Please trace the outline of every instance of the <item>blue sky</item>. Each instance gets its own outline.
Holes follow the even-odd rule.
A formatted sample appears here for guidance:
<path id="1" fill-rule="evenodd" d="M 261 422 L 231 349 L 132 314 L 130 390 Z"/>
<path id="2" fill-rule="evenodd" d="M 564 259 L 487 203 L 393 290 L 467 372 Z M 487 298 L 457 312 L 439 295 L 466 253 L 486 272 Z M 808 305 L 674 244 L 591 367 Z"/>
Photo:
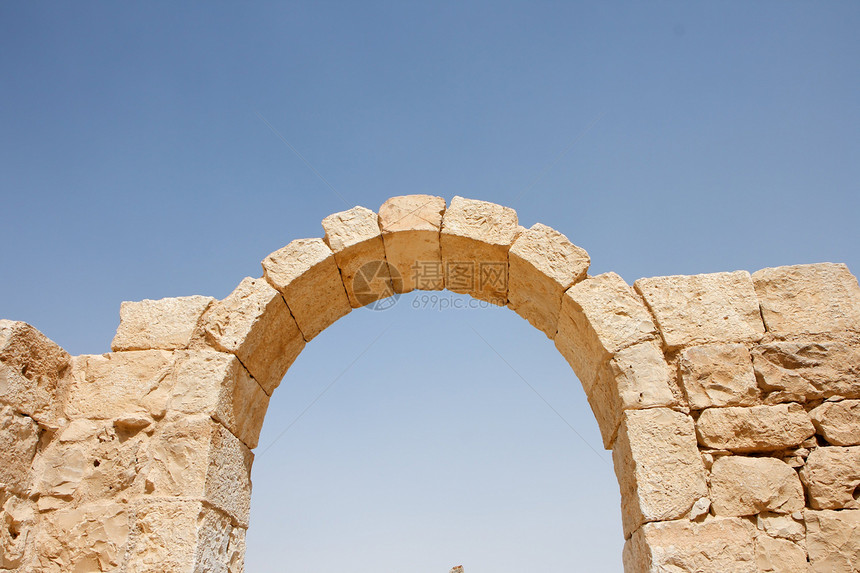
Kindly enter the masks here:
<path id="1" fill-rule="evenodd" d="M 834 260 L 860 270 L 860 160 L 860 5 L 855 2 L 447 3 L 6 3 L 0 4 L 0 269 L 0 317 L 30 322 L 74 354 L 106 352 L 116 327 L 120 301 L 197 294 L 225 297 L 244 276 L 260 276 L 259 261 L 294 238 L 321 236 L 320 219 L 357 204 L 376 209 L 389 196 L 418 193 L 485 199 L 514 207 L 525 227 L 539 221 L 555 227 L 592 254 L 592 274 L 613 270 L 627 279 Z M 272 400 L 255 465 L 248 571 L 444 571 L 461 562 L 469 573 L 539 570 L 620 570 L 621 535 L 617 487 L 584 396 L 567 365 L 544 336 L 506 309 L 445 309 L 418 295 L 406 295 L 388 312 L 355 311 L 310 343 Z M 268 127 L 267 122 L 326 179 L 328 186 Z M 298 422 L 293 420 L 335 380 Z"/>

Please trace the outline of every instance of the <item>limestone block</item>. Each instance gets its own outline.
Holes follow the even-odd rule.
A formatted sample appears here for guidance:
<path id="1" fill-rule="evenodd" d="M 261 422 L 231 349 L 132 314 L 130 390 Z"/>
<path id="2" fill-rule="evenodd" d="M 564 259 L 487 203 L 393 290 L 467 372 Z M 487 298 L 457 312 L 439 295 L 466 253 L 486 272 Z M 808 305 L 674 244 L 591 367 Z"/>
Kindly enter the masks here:
<path id="1" fill-rule="evenodd" d="M 805 550 L 795 543 L 784 539 L 777 539 L 764 535 L 757 535 L 755 544 L 756 554 L 756 561 L 759 573 L 796 573 L 808 571 L 807 555 Z"/>
<path id="2" fill-rule="evenodd" d="M 773 395 L 770 399 L 775 402 L 789 400 L 803 401 L 819 398 L 839 397 L 860 398 L 860 347 L 855 340 L 806 339 L 782 342 L 773 342 L 755 347 L 752 351 L 754 366 L 761 389 Z"/>
<path id="3" fill-rule="evenodd" d="M 42 523 L 36 539 L 37 553 L 39 565 L 38 571 L 48 573 L 89 572 L 117 571 L 122 563 L 128 545 L 129 529 L 129 519 L 125 505 L 109 501 L 99 501 L 79 507 L 59 510 L 44 514 L 41 519 Z"/>
<path id="4" fill-rule="evenodd" d="M 860 510 L 847 510 L 839 511 L 827 510 L 819 511 L 805 510 L 804 514 L 807 530 L 806 541 L 811 573 L 860 572 L 860 514 Z"/>
<path id="5" fill-rule="evenodd" d="M 846 400 L 837 402 L 825 402 L 809 412 L 818 434 L 825 438 L 829 444 L 844 446 L 856 445 L 860 444 L 860 400 Z"/>
<path id="6" fill-rule="evenodd" d="M 730 450 L 736 452 L 762 452 L 779 450 L 796 446 L 814 434 L 814 428 L 808 415 L 802 407 L 797 404 L 780 404 L 772 406 L 710 408 L 703 411 L 697 422 L 696 427 L 699 443 L 710 448 Z"/>
<path id="7" fill-rule="evenodd" d="M 249 449 L 227 430 L 206 416 L 198 415 L 187 415 L 170 418 L 163 421 L 150 442 L 146 456 L 146 466 L 140 471 L 145 481 L 145 490 L 148 495 L 155 497 L 179 496 L 206 500 L 210 504 L 229 515 L 238 523 L 247 527 L 250 502 L 250 472 L 253 455 Z"/>
<path id="8" fill-rule="evenodd" d="M 696 445 L 693 421 L 689 416 L 664 408 L 654 408 L 645 410 L 629 410 L 624 413 L 613 452 L 613 461 L 621 492 L 622 519 L 625 538 L 645 522 L 675 519 L 684 516 L 698 499 L 707 495 L 704 466 Z"/>
<path id="9" fill-rule="evenodd" d="M 297 239 L 266 257 L 262 263 L 265 278 L 273 286 L 281 292 L 306 341 L 310 340 L 337 320 L 352 310 L 332 251 L 321 238 Z"/>
<path id="10" fill-rule="evenodd" d="M 363 207 L 355 207 L 349 210 L 330 215 L 321 222 L 325 232 L 325 241 L 334 253 L 351 306 L 357 308 L 367 305 L 373 302 L 393 295 L 396 291 L 392 282 L 389 267 L 386 259 L 384 245 L 376 213 Z"/>
<path id="11" fill-rule="evenodd" d="M 611 450 L 624 410 L 641 409 L 662 406 L 676 406 L 677 402 L 671 390 L 672 374 L 661 350 L 653 340 L 628 347 L 617 352 L 598 373 L 597 379 L 592 385 L 585 388 L 589 403 L 598 423 L 605 448 Z"/>
<path id="12" fill-rule="evenodd" d="M 391 281 L 396 292 L 409 292 L 415 289 L 428 290 L 442 290 L 444 286 L 444 275 L 441 256 L 440 235 L 443 215 L 445 211 L 445 202 L 444 198 L 428 195 L 410 195 L 389 198 L 379 209 L 379 222 L 385 249 L 385 254 L 393 277 L 399 277 L 400 281 Z"/>
<path id="13" fill-rule="evenodd" d="M 771 537 L 785 539 L 796 542 L 801 542 L 805 539 L 806 531 L 804 523 L 802 519 L 802 514 L 798 512 L 790 515 L 786 514 L 779 514 L 768 512 L 763 512 L 756 516 L 756 521 L 758 529 Z"/>
<path id="14" fill-rule="evenodd" d="M 814 509 L 860 509 L 860 446 L 846 447 L 818 447 L 809 454 L 806 464 L 800 472 L 807 489 L 810 507 Z"/>
<path id="15" fill-rule="evenodd" d="M 0 406 L 0 501 L 4 492 L 23 494 L 28 489 L 31 467 L 39 440 L 39 427 L 31 418 L 17 414 L 9 406 Z"/>
<path id="16" fill-rule="evenodd" d="M 671 349 L 709 343 L 760 341 L 765 331 L 760 314 L 758 301 L 749 273 L 745 271 L 736 271 L 688 276 L 671 276 L 639 279 L 633 285 L 642 295 L 655 317 L 657 325 L 667 347 Z"/>
<path id="17" fill-rule="evenodd" d="M 576 284 L 566 291 L 563 298 L 555 344 L 558 349 L 570 364 L 585 388 L 593 384 L 599 367 L 615 353 L 628 346 L 656 338 L 656 328 L 647 309 L 642 301 L 619 275 L 613 273 L 605 273 Z"/>
<path id="18" fill-rule="evenodd" d="M 69 398 L 65 409 L 70 418 L 107 419 L 134 416 L 146 418 L 158 418 L 164 415 L 170 391 L 170 376 L 173 365 L 172 352 L 160 350 L 111 353 L 100 355 L 83 355 L 74 357 L 69 385 Z"/>
<path id="19" fill-rule="evenodd" d="M 586 251 L 572 244 L 564 235 L 548 226 L 538 223 L 519 235 L 509 250 L 509 275 L 508 294 L 509 306 L 552 339 L 556 335 L 563 294 L 573 284 L 585 279 L 591 261 Z"/>
<path id="20" fill-rule="evenodd" d="M 820 333 L 860 329 L 860 286 L 845 264 L 821 263 L 816 264 L 789 266 L 761 269 L 752 276 L 761 305 L 762 316 L 769 332 L 781 335 L 803 333 Z"/>
<path id="21" fill-rule="evenodd" d="M 257 381 L 269 395 L 280 383 L 285 373 L 304 347 L 305 341 L 282 296 L 263 279 L 245 278 L 229 296 L 212 306 L 203 319 L 206 338 L 219 350 L 234 353 Z"/>
<path id="22" fill-rule="evenodd" d="M 751 406 L 759 403 L 760 397 L 749 352 L 743 344 L 732 343 L 690 347 L 683 350 L 680 356 L 680 370 L 683 387 L 691 408 L 698 410 L 712 407 L 731 406 Z"/>
<path id="23" fill-rule="evenodd" d="M 725 456 L 715 461 L 712 467 L 710 483 L 713 508 L 716 515 L 727 516 L 740 516 L 753 515 L 765 511 L 784 514 L 802 510 L 805 505 L 803 489 L 798 475 L 789 465 L 775 458 L 761 457 Z"/>
<path id="24" fill-rule="evenodd" d="M 466 294 L 501 306 L 507 304 L 508 284 L 508 252 L 519 232 L 516 212 L 512 209 L 492 203 L 454 196 L 443 218 L 441 233 L 441 254 L 445 272 L 445 285 L 448 290 Z"/>
<path id="25" fill-rule="evenodd" d="M 15 570 L 20 567 L 19 571 L 27 571 L 22 566 L 29 562 L 34 552 L 36 516 L 35 507 L 32 501 L 14 496 L 10 496 L 5 501 L 0 512 L 0 570 Z M 4 496 L 0 494 L 0 500 Z"/>
<path id="26" fill-rule="evenodd" d="M 707 573 L 757 573 L 753 526 L 741 518 L 716 518 L 699 523 L 686 520 L 644 524 L 624 545 L 623 559 L 625 573 L 679 573 L 684 572 Z"/>
<path id="27" fill-rule="evenodd" d="M 184 413 L 206 413 L 220 422 L 250 448 L 256 447 L 270 397 L 251 376 L 234 355 L 206 350 L 178 352 L 173 375 L 174 379 L 169 408 Z"/>
<path id="28" fill-rule="evenodd" d="M 243 528 L 233 527 L 230 534 L 230 538 L 228 543 L 226 563 L 227 563 L 227 573 L 244 573 L 244 557 L 246 553 L 246 536 L 247 530 Z"/>
<path id="29" fill-rule="evenodd" d="M 145 300 L 137 302 L 122 302 L 120 310 L 120 324 L 111 345 L 112 351 L 162 349 L 169 350 L 187 348 L 197 323 L 205 311 L 216 299 L 205 296 L 187 296 L 154 300 Z"/>
<path id="30" fill-rule="evenodd" d="M 23 322 L 0 320 L 0 404 L 8 404 L 17 411 L 32 417 L 39 423 L 55 429 L 61 425 L 61 401 L 64 390 L 63 382 L 69 370 L 71 358 L 64 350 L 33 327 Z"/>

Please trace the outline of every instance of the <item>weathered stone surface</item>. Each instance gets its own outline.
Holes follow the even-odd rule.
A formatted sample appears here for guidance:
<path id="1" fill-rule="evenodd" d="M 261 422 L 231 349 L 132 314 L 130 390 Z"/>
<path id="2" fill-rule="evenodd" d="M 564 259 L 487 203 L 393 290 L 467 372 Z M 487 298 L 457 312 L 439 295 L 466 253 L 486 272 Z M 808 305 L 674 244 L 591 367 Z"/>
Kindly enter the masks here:
<path id="1" fill-rule="evenodd" d="M 623 557 L 625 573 L 679 573 L 683 572 L 708 573 L 757 573 L 753 526 L 746 521 L 738 518 L 716 518 L 700 523 L 684 520 L 645 524 L 625 543 Z"/>
<path id="2" fill-rule="evenodd" d="M 355 207 L 349 210 L 333 214 L 325 218 L 322 223 L 325 233 L 325 241 L 334 253 L 350 303 L 353 308 L 358 308 L 394 294 L 396 290 L 393 285 L 388 264 L 386 260 L 384 245 L 376 213 L 363 207 Z"/>
<path id="3" fill-rule="evenodd" d="M 761 458 L 737 456 L 726 456 L 715 461 L 711 470 L 710 487 L 712 504 L 716 515 L 727 516 L 740 516 L 753 515 L 765 511 L 785 514 L 803 509 L 805 504 L 802 484 L 796 472 L 789 466 L 778 459 L 766 457 Z"/>
<path id="4" fill-rule="evenodd" d="M 699 443 L 706 447 L 741 452 L 758 452 L 773 451 L 796 446 L 815 433 L 809 416 L 799 404 L 781 404 L 773 406 L 710 408 L 703 411 L 697 422 L 696 427 Z"/>
<path id="5" fill-rule="evenodd" d="M 806 544 L 809 557 L 811 573 L 835 573 L 848 572 L 855 573 L 860 570 L 860 510 L 845 510 L 839 511 L 827 510 L 819 511 L 805 510 L 804 515 L 807 529 Z"/>
<path id="6" fill-rule="evenodd" d="M 311 239 L 297 239 L 266 257 L 262 263 L 265 278 L 273 286 L 281 292 L 306 341 L 310 340 L 337 320 L 352 310 L 333 253 L 323 239 L 313 238 Z"/>
<path id="7" fill-rule="evenodd" d="M 32 501 L 14 496 L 9 496 L 5 501 L 0 509 L 0 570 L 8 569 L 13 570 L 28 562 L 33 554 L 36 534 L 35 526 L 36 518 L 35 506 Z M 4 500 L 4 496 L 0 493 L 0 500 Z"/>
<path id="8" fill-rule="evenodd" d="M 122 302 L 120 310 L 120 324 L 111 345 L 112 351 L 162 349 L 169 350 L 187 348 L 191 341 L 192 335 L 199 320 L 207 308 L 216 300 L 212 297 L 200 296 L 191 296 L 134 302 Z"/>
<path id="9" fill-rule="evenodd" d="M 745 271 L 736 271 L 688 276 L 681 275 L 639 279 L 633 285 L 642 295 L 655 317 L 657 325 L 667 347 L 671 349 L 709 343 L 747 342 L 760 340 L 765 331 L 760 314 L 758 302 L 749 273 Z"/>
<path id="10" fill-rule="evenodd" d="M 813 339 L 768 343 L 753 348 L 752 355 L 759 386 L 765 392 L 770 394 L 768 398 L 770 402 L 787 401 L 803 401 L 818 398 L 843 397 L 848 398 L 860 398 L 860 345 L 854 339 L 831 340 L 819 338 Z"/>
<path id="11" fill-rule="evenodd" d="M 509 250 L 509 275 L 508 294 L 509 306 L 550 338 L 556 335 L 563 294 L 569 287 L 585 278 L 591 260 L 586 251 L 572 244 L 564 235 L 548 226 L 538 223 L 518 236 Z"/>
<path id="12" fill-rule="evenodd" d="M 555 344 L 560 352 L 570 364 L 585 388 L 593 384 L 600 366 L 618 351 L 629 346 L 656 338 L 656 328 L 647 309 L 642 301 L 620 276 L 614 273 L 605 273 L 576 284 L 564 293 Z"/>
<path id="13" fill-rule="evenodd" d="M 806 531 L 801 512 L 796 512 L 790 515 L 786 514 L 779 514 L 768 512 L 763 512 L 756 516 L 756 521 L 758 529 L 771 537 L 785 539 L 797 542 L 802 542 L 805 538 Z"/>
<path id="14" fill-rule="evenodd" d="M 675 519 L 684 516 L 698 499 L 707 495 L 704 466 L 696 445 L 692 418 L 688 416 L 665 408 L 655 408 L 644 410 L 625 410 L 613 452 L 613 460 L 622 496 L 622 520 L 626 538 L 644 522 Z"/>
<path id="15" fill-rule="evenodd" d="M 825 438 L 830 444 L 844 446 L 856 445 L 860 444 L 860 400 L 846 400 L 837 402 L 825 402 L 809 412 L 818 434 Z"/>
<path id="16" fill-rule="evenodd" d="M 4 492 L 23 494 L 28 488 L 31 467 L 34 459 L 39 438 L 39 429 L 37 425 L 31 418 L 17 414 L 9 406 L 0 406 L 0 501 Z"/>
<path id="17" fill-rule="evenodd" d="M 756 560 L 759 573 L 800 573 L 808 570 L 807 555 L 805 550 L 795 543 L 784 539 L 777 539 L 764 535 L 757 535 L 755 544 Z"/>
<path id="18" fill-rule="evenodd" d="M 444 274 L 442 265 L 440 236 L 443 215 L 445 211 L 445 202 L 444 198 L 428 195 L 409 195 L 389 198 L 379 209 L 379 222 L 385 249 L 385 253 L 392 275 L 399 277 L 400 281 L 392 281 L 392 285 L 396 292 L 408 292 L 415 289 L 428 290 L 442 290 L 444 286 Z"/>
<path id="19" fill-rule="evenodd" d="M 508 280 L 508 252 L 519 232 L 516 212 L 512 209 L 492 203 L 455 196 L 444 214 L 440 238 L 442 260 L 445 270 L 445 285 L 448 290 L 466 294 L 501 306 L 507 304 Z"/>
<path id="20" fill-rule="evenodd" d="M 116 571 L 124 559 L 129 537 L 129 519 L 125 505 L 109 501 L 99 501 L 79 507 L 60 510 L 41 515 L 42 524 L 37 536 L 36 542 L 39 567 L 38 571 L 48 573 L 91 572 Z"/>
<path id="21" fill-rule="evenodd" d="M 810 506 L 814 509 L 841 509 L 845 508 L 860 509 L 860 446 L 848 447 L 818 447 L 810 453 L 801 472 L 801 476 L 807 488 Z"/>
<path id="22" fill-rule="evenodd" d="M 757 404 L 760 398 L 750 355 L 744 344 L 718 344 L 685 348 L 680 354 L 680 370 L 683 387 L 691 408 L 699 410 L 711 407 L 730 406 L 751 406 Z"/>
<path id="23" fill-rule="evenodd" d="M 203 319 L 203 325 L 207 339 L 219 350 L 234 353 L 262 387 L 269 395 L 278 386 L 285 373 L 304 347 L 305 341 L 281 294 L 262 279 L 245 278 L 229 296 L 212 306 Z"/>
<path id="24" fill-rule="evenodd" d="M 18 412 L 26 414 L 45 426 L 55 428 L 61 425 L 61 403 L 65 389 L 63 381 L 69 370 L 71 358 L 64 350 L 33 327 L 23 322 L 0 320 L 0 404 L 8 404 Z"/>
<path id="25" fill-rule="evenodd" d="M 816 264 L 779 267 L 762 269 L 752 275 L 756 291 L 761 302 L 761 312 L 768 331 L 782 335 L 788 334 L 833 332 L 860 328 L 860 286 L 845 264 L 820 263 Z"/>

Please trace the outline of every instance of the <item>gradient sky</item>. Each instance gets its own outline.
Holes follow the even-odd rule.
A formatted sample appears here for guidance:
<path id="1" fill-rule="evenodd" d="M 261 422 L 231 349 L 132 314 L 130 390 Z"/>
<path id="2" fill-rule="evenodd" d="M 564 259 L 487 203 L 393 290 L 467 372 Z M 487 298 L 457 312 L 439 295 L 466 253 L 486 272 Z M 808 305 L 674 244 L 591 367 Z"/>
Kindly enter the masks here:
<path id="1" fill-rule="evenodd" d="M 591 274 L 614 270 L 626 279 L 832 261 L 860 270 L 860 2 L 686 2 L 647 3 L 372 2 L 278 3 L 0 3 L 0 317 L 29 322 L 74 354 L 108 352 L 121 301 L 199 294 L 223 298 L 246 276 L 261 276 L 259 261 L 294 238 L 322 236 L 321 218 L 357 204 L 376 209 L 389 196 L 416 193 L 483 199 L 514 207 L 525 227 L 539 221 L 553 226 L 592 254 Z M 547 338 L 508 309 L 440 308 L 471 300 L 448 293 L 404 295 L 390 311 L 355 310 L 308 345 L 272 399 L 256 458 L 247 561 L 248 572 L 443 572 L 462 563 L 467 573 L 542 571 L 620 571 L 622 541 L 617 483 L 579 383 Z"/>

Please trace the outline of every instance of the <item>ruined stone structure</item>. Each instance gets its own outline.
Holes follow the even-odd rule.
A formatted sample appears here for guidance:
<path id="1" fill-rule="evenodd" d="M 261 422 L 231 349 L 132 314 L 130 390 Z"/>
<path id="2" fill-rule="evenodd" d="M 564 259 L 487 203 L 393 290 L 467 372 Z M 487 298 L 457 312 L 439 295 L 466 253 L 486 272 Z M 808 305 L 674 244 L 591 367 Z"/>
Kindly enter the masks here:
<path id="1" fill-rule="evenodd" d="M 264 259 L 262 278 L 245 278 L 223 301 L 201 296 L 123 303 L 111 354 L 72 356 L 25 323 L 0 320 L 0 571 L 241 572 L 249 511 L 251 462 L 270 396 L 307 342 L 350 310 L 399 291 L 446 288 L 510 307 L 551 338 L 583 384 L 607 449 L 611 449 L 621 493 L 625 571 L 767 572 L 786 571 L 860 571 L 860 286 L 844 265 L 828 263 L 698 275 L 638 279 L 631 288 L 617 273 L 588 276 L 588 253 L 548 226 L 519 227 L 515 211 L 498 205 L 455 197 L 447 208 L 443 199 L 426 195 L 390 198 L 377 213 L 359 206 L 324 219 L 325 239 L 297 239 Z"/>

